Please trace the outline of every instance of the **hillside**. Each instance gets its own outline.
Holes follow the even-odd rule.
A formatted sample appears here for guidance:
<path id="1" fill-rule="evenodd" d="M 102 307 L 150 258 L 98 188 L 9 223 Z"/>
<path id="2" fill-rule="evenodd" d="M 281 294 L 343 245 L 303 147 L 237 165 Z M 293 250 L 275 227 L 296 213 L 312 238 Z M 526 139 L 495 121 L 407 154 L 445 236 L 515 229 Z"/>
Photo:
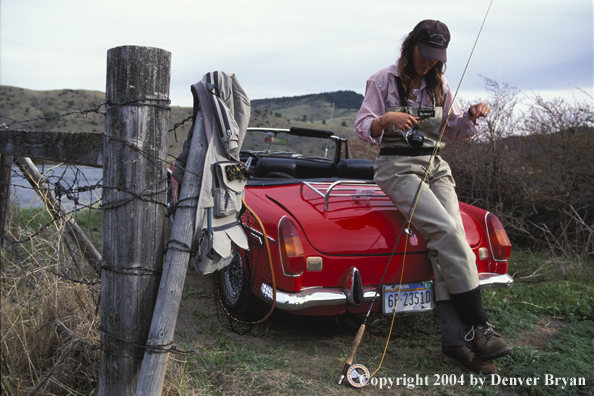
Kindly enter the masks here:
<path id="1" fill-rule="evenodd" d="M 292 120 L 306 121 L 330 124 L 332 118 L 332 125 L 342 125 L 343 120 L 348 124 L 351 118 L 355 116 L 360 107 L 363 100 L 363 95 L 350 91 L 338 91 L 329 93 L 313 94 L 300 96 L 253 100 L 252 103 L 252 109 L 256 112 L 266 112 L 277 117 Z"/>
<path id="2" fill-rule="evenodd" d="M 103 132 L 105 106 L 100 107 L 97 112 L 80 112 L 97 108 L 105 102 L 105 93 L 98 91 L 63 89 L 59 90 L 39 91 L 7 86 L 0 86 L 0 124 L 5 124 L 14 129 L 20 129 L 50 131 L 85 132 Z M 302 126 L 321 129 L 330 129 L 336 134 L 354 140 L 352 125 L 364 96 L 351 91 L 339 91 L 335 92 L 289 97 L 252 100 L 252 113 L 249 125 L 253 127 L 265 127 L 288 128 L 292 126 Z M 191 115 L 192 108 L 173 106 L 170 114 L 168 144 L 169 154 L 176 156 L 180 152 L 191 122 L 187 122 L 173 132 L 174 125 L 181 122 Z M 61 116 L 69 113 L 74 113 L 67 116 Z"/>

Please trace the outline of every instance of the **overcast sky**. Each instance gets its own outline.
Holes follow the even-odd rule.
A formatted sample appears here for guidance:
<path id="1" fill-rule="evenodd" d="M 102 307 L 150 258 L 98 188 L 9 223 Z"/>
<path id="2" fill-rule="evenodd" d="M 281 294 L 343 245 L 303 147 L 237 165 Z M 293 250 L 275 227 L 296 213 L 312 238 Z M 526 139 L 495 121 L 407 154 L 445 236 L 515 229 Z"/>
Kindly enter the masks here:
<path id="1" fill-rule="evenodd" d="M 257 99 L 346 90 L 364 93 L 365 82 L 372 74 L 396 61 L 402 39 L 422 19 L 438 19 L 448 25 L 452 38 L 448 51 L 447 75 L 452 89 L 456 89 L 491 0 L 421 0 L 414 2 L 399 0 L 166 0 L 106 0 L 92 1 L 70 0 L 1 0 L 0 52 L 0 84 L 38 90 L 65 89 L 83 89 L 105 91 L 106 55 L 110 48 L 126 45 L 136 45 L 162 48 L 172 53 L 171 101 L 173 105 L 191 106 L 192 101 L 189 87 L 209 71 L 220 70 L 234 73 L 251 99 Z M 594 51 L 593 0 L 494 0 L 466 78 L 460 89 L 460 97 L 470 100 L 485 94 L 483 76 L 516 87 L 529 96 L 562 97 L 568 100 L 593 101 L 583 91 L 593 96 Z"/>

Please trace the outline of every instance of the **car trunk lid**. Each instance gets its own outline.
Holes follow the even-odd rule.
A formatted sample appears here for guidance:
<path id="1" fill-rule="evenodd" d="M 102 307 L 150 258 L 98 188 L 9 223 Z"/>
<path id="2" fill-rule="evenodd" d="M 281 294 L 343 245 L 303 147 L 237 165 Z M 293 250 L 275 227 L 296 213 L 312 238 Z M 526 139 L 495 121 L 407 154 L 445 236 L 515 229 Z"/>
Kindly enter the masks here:
<path id="1" fill-rule="evenodd" d="M 330 197 L 326 199 L 325 196 L 332 182 L 306 182 L 267 191 L 266 197 L 285 209 L 297 221 L 304 233 L 304 236 L 315 249 L 325 254 L 354 255 L 377 255 L 392 254 L 404 221 L 404 216 L 375 184 L 361 183 L 344 186 L 338 185 L 332 188 Z M 403 252 L 405 248 L 408 253 L 419 253 L 427 251 L 426 243 L 417 230 L 413 228 L 411 234 L 404 233 L 400 239 L 396 253 Z M 463 211 L 462 216 L 468 242 L 473 247 L 477 246 L 481 240 L 477 222 Z"/>
<path id="2" fill-rule="evenodd" d="M 267 192 L 266 196 L 291 214 L 304 232 L 304 236 L 314 248 L 324 254 L 361 255 L 391 254 L 405 219 L 386 196 L 371 187 L 362 186 L 348 193 L 335 191 L 344 196 L 331 196 L 327 202 L 320 192 L 325 193 L 330 183 L 325 183 L 325 189 L 305 183 L 301 185 L 286 186 L 285 188 Z M 403 250 L 408 236 L 407 251 L 411 253 L 427 251 L 424 241 L 414 229 L 412 235 L 405 234 L 401 239 L 399 248 Z"/>

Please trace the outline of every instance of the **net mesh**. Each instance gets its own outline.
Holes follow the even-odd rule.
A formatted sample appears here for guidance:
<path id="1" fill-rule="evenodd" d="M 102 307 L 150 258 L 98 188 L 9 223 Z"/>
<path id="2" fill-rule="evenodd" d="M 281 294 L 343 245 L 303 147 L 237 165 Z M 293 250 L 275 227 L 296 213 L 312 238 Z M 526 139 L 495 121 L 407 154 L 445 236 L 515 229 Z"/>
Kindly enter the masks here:
<path id="1" fill-rule="evenodd" d="M 216 272 L 214 279 L 214 287 L 219 321 L 222 325 L 239 334 L 246 334 L 257 324 L 265 321 L 273 311 L 276 298 L 274 276 L 272 270 L 270 254 L 266 233 L 260 220 L 245 203 L 239 219 L 248 238 L 248 250 L 238 249 L 230 265 Z"/>

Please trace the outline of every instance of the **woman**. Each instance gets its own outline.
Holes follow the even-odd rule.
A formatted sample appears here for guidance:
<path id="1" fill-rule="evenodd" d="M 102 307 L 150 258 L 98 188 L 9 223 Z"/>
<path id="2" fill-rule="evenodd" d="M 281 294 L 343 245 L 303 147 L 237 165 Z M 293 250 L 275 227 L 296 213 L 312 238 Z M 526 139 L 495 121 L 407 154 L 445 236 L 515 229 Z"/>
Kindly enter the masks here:
<path id="1" fill-rule="evenodd" d="M 375 163 L 375 181 L 402 213 L 408 214 L 435 147 L 442 149 L 445 143 L 440 137 L 443 124 L 447 122 L 444 132 L 445 137 L 454 142 L 476 134 L 478 117 L 486 117 L 491 109 L 484 103 L 474 104 L 465 113 L 454 100 L 450 87 L 443 73 L 447 59 L 446 51 L 451 36 L 446 25 L 438 21 L 426 20 L 419 23 L 403 42 L 400 57 L 397 63 L 374 74 L 367 82 L 365 98 L 355 123 L 355 131 L 362 140 L 381 147 Z M 498 369 L 490 360 L 509 354 L 512 349 L 493 329 L 482 306 L 475 256 L 465 238 L 454 181 L 449 165 L 437 154 L 431 163 L 412 218 L 412 224 L 422 235 L 426 241 L 435 276 L 435 286 L 438 316 L 442 335 L 442 357 L 445 361 L 459 365 L 476 372 L 495 373 Z M 452 110 L 450 117 L 446 120 L 450 106 Z"/>

